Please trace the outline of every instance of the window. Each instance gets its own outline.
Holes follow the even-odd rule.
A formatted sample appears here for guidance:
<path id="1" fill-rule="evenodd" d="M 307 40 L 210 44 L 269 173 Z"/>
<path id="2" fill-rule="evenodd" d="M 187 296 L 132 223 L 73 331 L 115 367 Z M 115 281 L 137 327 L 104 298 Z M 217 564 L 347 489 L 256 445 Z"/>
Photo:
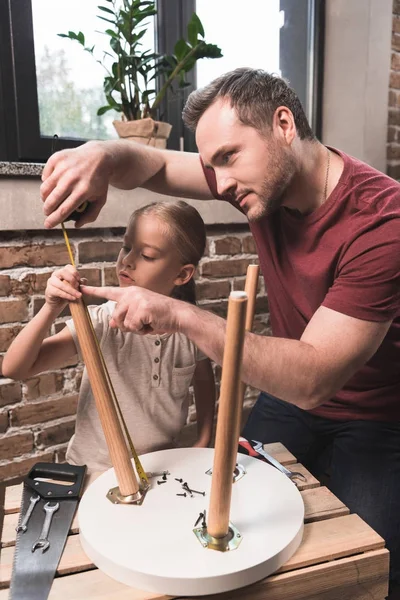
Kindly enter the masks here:
<path id="1" fill-rule="evenodd" d="M 111 123 L 115 116 L 107 112 L 101 119 L 95 115 L 102 104 L 103 69 L 76 43 L 56 35 L 71 30 L 84 32 L 89 45 L 95 44 L 101 56 L 104 37 L 94 32 L 100 25 L 96 17 L 99 0 L 1 0 L 0 6 L 0 160 L 44 162 L 51 153 L 52 137 L 56 132 L 60 139 L 58 148 L 74 147 L 87 139 L 116 137 Z M 160 109 L 164 119 L 173 125 L 169 148 L 195 150 L 193 136 L 182 127 L 181 112 L 189 92 L 197 85 L 203 85 L 219 74 L 237 66 L 249 65 L 279 72 L 289 80 L 299 95 L 317 134 L 320 116 L 319 101 L 323 30 L 323 0 L 249 0 L 244 8 L 240 0 L 157 0 L 158 13 L 147 34 L 147 42 L 161 52 L 171 52 L 177 40 L 186 33 L 186 25 L 195 9 L 204 25 L 207 41 L 220 45 L 224 59 L 199 61 L 196 71 L 188 75 L 192 86 L 170 96 Z"/>

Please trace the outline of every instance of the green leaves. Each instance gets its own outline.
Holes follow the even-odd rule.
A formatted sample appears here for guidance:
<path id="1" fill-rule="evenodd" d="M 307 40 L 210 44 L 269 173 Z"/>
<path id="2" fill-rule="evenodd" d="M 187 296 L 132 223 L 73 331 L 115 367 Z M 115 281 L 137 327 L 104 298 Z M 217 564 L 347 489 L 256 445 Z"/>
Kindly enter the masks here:
<path id="1" fill-rule="evenodd" d="M 123 113 L 128 120 L 143 118 L 144 114 L 156 117 L 157 109 L 168 91 L 172 89 L 172 84 L 176 81 L 179 87 L 187 87 L 185 75 L 194 68 L 197 60 L 204 58 L 218 58 L 222 56 L 221 49 L 216 45 L 206 43 L 204 29 L 198 15 L 194 12 L 187 26 L 187 39 L 182 38 L 176 42 L 172 55 L 160 55 L 149 49 L 143 49 L 142 40 L 148 28 L 148 19 L 157 14 L 155 1 L 144 0 L 103 0 L 103 4 L 97 7 L 100 12 L 96 17 L 110 25 L 102 31 L 109 39 L 110 52 L 104 52 L 102 57 L 108 56 L 113 60 L 112 65 L 108 69 L 102 60 L 96 59 L 107 71 L 103 83 L 106 104 L 98 109 L 97 114 L 102 115 L 112 109 Z M 70 31 L 66 34 L 58 34 L 58 36 L 76 41 L 83 46 L 84 50 L 94 55 L 95 46 L 85 46 L 85 35 L 81 32 Z M 157 93 L 152 82 L 163 82 Z"/>

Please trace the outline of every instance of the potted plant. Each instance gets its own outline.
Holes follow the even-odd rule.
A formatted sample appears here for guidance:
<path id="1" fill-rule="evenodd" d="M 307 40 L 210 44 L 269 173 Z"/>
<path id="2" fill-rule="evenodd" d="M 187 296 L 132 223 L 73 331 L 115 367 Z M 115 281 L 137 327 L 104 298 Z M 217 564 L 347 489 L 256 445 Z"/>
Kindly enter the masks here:
<path id="1" fill-rule="evenodd" d="M 57 35 L 76 41 L 106 69 L 103 85 L 106 104 L 98 109 L 97 114 L 102 115 L 110 109 L 122 113 L 122 120 L 113 122 L 120 137 L 126 137 L 158 147 L 165 147 L 172 125 L 159 121 L 159 107 L 168 92 L 175 92 L 173 85 L 177 84 L 181 88 L 187 86 L 186 74 L 194 68 L 196 61 L 202 58 L 218 58 L 222 56 L 220 48 L 216 45 L 207 43 L 204 39 L 204 31 L 201 21 L 194 12 L 187 27 L 187 39 L 180 39 L 175 43 L 173 55 L 160 55 L 149 49 L 143 49 L 142 40 L 148 26 L 148 18 L 157 14 L 155 1 L 139 0 L 103 0 L 107 3 L 97 7 L 102 12 L 97 17 L 108 24 L 103 33 L 109 37 L 110 51 L 104 53 L 112 62 L 111 67 L 107 67 L 95 54 L 95 46 L 86 46 L 86 37 L 81 31 Z"/>

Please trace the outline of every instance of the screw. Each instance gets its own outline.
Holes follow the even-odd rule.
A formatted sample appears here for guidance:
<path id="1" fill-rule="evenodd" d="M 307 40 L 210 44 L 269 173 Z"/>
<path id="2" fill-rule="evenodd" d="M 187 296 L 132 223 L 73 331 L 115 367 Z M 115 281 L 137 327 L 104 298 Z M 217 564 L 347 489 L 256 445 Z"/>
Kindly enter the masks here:
<path id="1" fill-rule="evenodd" d="M 203 490 L 203 492 L 195 490 L 192 489 L 191 492 L 199 494 L 205 496 L 205 492 Z"/>
<path id="2" fill-rule="evenodd" d="M 161 481 L 157 481 L 157 483 L 158 485 L 166 483 L 166 481 L 162 480 Z"/>
<path id="3" fill-rule="evenodd" d="M 202 511 L 199 515 L 199 516 L 194 525 L 194 527 L 196 527 L 202 519 L 204 515 L 203 515 Z"/>
<path id="4" fill-rule="evenodd" d="M 177 493 L 176 496 L 186 497 L 188 495 L 185 493 Z"/>
<path id="5" fill-rule="evenodd" d="M 48 496 L 52 495 L 52 493 L 53 492 L 49 491 L 47 493 Z"/>
<path id="6" fill-rule="evenodd" d="M 182 484 L 182 488 L 187 491 L 190 495 L 192 497 L 193 497 L 192 490 L 189 488 L 187 483 L 186 482 Z"/>
<path id="7" fill-rule="evenodd" d="M 164 482 L 165 481 L 167 480 L 167 476 L 166 473 L 164 473 L 162 478 Z"/>
<path id="8" fill-rule="evenodd" d="M 183 481 L 183 479 L 176 478 L 174 479 L 180 483 L 184 482 Z"/>
<path id="9" fill-rule="evenodd" d="M 68 492 L 68 495 L 72 495 L 73 493 L 72 489 L 71 491 L 70 489 Z"/>

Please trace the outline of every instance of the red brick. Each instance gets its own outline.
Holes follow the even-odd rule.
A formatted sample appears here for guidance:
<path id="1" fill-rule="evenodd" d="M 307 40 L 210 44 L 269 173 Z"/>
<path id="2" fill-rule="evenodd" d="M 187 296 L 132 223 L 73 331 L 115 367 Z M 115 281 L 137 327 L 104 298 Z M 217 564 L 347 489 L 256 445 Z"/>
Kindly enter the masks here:
<path id="1" fill-rule="evenodd" d="M 8 299 L 0 301 L 0 324 L 16 322 L 26 321 L 28 317 L 28 303 L 27 299 Z"/>
<path id="2" fill-rule="evenodd" d="M 387 158 L 389 161 L 392 160 L 399 160 L 400 158 L 400 145 L 391 145 L 387 147 Z"/>
<path id="3" fill-rule="evenodd" d="M 205 282 L 200 282 L 196 284 L 196 295 L 198 300 L 212 299 L 227 298 L 229 295 L 231 287 L 229 281 L 209 281 Z"/>
<path id="4" fill-rule="evenodd" d="M 2 460 L 9 458 L 13 458 L 30 452 L 33 448 L 33 433 L 30 431 L 26 431 L 22 433 L 0 436 L 0 456 Z"/>
<path id="5" fill-rule="evenodd" d="M 252 254 L 257 254 L 257 251 L 254 239 L 252 236 L 247 236 L 242 239 L 242 251 L 243 253 Z"/>
<path id="6" fill-rule="evenodd" d="M 0 379 L 0 406 L 5 406 L 10 404 L 14 404 L 21 401 L 22 397 L 22 387 L 20 382 L 14 381 L 10 379 Z"/>
<path id="7" fill-rule="evenodd" d="M 227 236 L 220 239 L 216 239 L 214 243 L 215 245 L 215 254 L 227 254 L 232 255 L 240 253 L 241 249 L 241 243 L 240 239 L 232 236 Z"/>
<path id="8" fill-rule="evenodd" d="M 10 277 L 5 275 L 0 275 L 0 296 L 5 296 L 9 295 L 11 288 Z"/>
<path id="9" fill-rule="evenodd" d="M 241 278 L 234 278 L 233 283 L 232 289 L 236 291 L 238 290 L 242 292 L 245 288 L 245 283 L 246 279 L 245 277 Z M 262 287 L 262 277 L 260 276 L 258 280 L 257 291 L 257 293 L 259 293 Z"/>
<path id="10" fill-rule="evenodd" d="M 395 71 L 399 71 L 400 69 L 400 54 L 395 52 L 392 52 L 391 57 L 391 69 Z"/>
<path id="11" fill-rule="evenodd" d="M 209 311 L 221 317 L 226 318 L 227 312 L 228 301 L 227 300 L 225 301 L 215 302 L 211 303 L 207 303 L 201 304 L 201 308 Z"/>
<path id="12" fill-rule="evenodd" d="M 104 270 L 104 285 L 107 286 L 118 286 L 119 284 L 118 278 L 117 276 L 115 267 L 105 267 Z"/>
<path id="13" fill-rule="evenodd" d="M 79 243 L 78 247 L 79 255 L 79 263 L 96 262 L 116 262 L 119 253 L 121 249 L 122 241 L 88 241 Z"/>
<path id="14" fill-rule="evenodd" d="M 24 246 L 2 246 L 0 254 L 0 268 L 12 268 L 20 266 L 37 267 L 41 267 L 61 265 L 66 265 L 69 261 L 68 253 L 65 244 L 31 244 Z"/>
<path id="15" fill-rule="evenodd" d="M 87 282 L 86 281 L 87 285 L 96 286 L 101 286 L 102 283 L 101 278 L 101 269 L 97 268 L 79 268 L 79 273 L 82 278 L 86 278 Z"/>
<path id="16" fill-rule="evenodd" d="M 32 400 L 53 394 L 62 390 L 63 386 L 63 378 L 62 374 L 50 373 L 39 375 L 25 381 L 25 391 L 24 395 L 27 400 Z"/>
<path id="17" fill-rule="evenodd" d="M 208 277 L 232 277 L 244 275 L 246 274 L 247 266 L 253 262 L 249 259 L 228 259 L 226 260 L 208 261 L 203 263 L 201 267 L 201 275 Z"/>
<path id="18" fill-rule="evenodd" d="M 10 410 L 11 420 L 12 427 L 46 422 L 75 414 L 78 400 L 78 395 L 77 395 L 64 396 L 54 399 L 38 402 L 31 402 L 27 404 L 19 406 Z"/>
<path id="19" fill-rule="evenodd" d="M 54 456 L 54 452 L 36 452 L 34 455 L 23 459 L 14 459 L 11 461 L 0 466 L 0 481 L 9 481 L 27 475 L 33 465 L 38 462 L 53 462 Z"/>
<path id="20" fill-rule="evenodd" d="M 391 177 L 396 180 L 400 180 L 400 164 L 396 165 L 388 165 L 387 170 L 387 174 L 390 178 Z"/>
<path id="21" fill-rule="evenodd" d="M 69 441 L 71 438 L 75 430 L 75 416 L 71 419 L 65 420 L 53 425 L 43 428 L 36 436 L 36 446 L 40 449 L 47 447 L 61 444 Z"/>
<path id="22" fill-rule="evenodd" d="M 256 298 L 255 314 L 256 313 L 266 313 L 269 311 L 268 300 L 267 296 L 260 296 Z"/>
<path id="23" fill-rule="evenodd" d="M 392 29 L 393 33 L 395 33 L 399 34 L 400 32 L 400 20 L 398 17 L 394 16 L 393 18 L 392 25 Z"/>
<path id="24" fill-rule="evenodd" d="M 397 135 L 398 131 L 397 128 L 393 127 L 389 127 L 388 130 L 387 141 L 388 143 L 395 142 L 397 139 Z"/>
<path id="25" fill-rule="evenodd" d="M 45 272 L 37 273 L 30 273 L 25 276 L 22 281 L 27 288 L 27 292 L 31 295 L 36 294 L 44 294 L 46 288 L 47 282 L 51 276 L 54 269 Z"/>
<path id="26" fill-rule="evenodd" d="M 36 315 L 44 305 L 45 303 L 45 298 L 41 297 L 34 297 L 32 303 L 33 315 Z"/>
<path id="27" fill-rule="evenodd" d="M 396 89 L 400 89 L 400 72 L 392 71 L 390 73 L 390 78 L 389 87 L 392 88 Z"/>
<path id="28" fill-rule="evenodd" d="M 4 411 L 6 412 L 0 412 L 0 433 L 4 433 L 8 428 L 9 420 L 8 415 L 8 411 Z"/>
<path id="29" fill-rule="evenodd" d="M 394 50 L 398 52 L 400 51 L 400 35 L 397 34 L 393 32 L 392 35 L 392 39 L 391 44 L 392 50 Z"/>
<path id="30" fill-rule="evenodd" d="M 0 351 L 5 352 L 8 348 L 13 340 L 21 330 L 22 328 L 21 326 L 17 326 L 5 327 L 0 326 Z"/>
<path id="31" fill-rule="evenodd" d="M 398 100 L 398 94 L 393 90 L 389 90 L 388 99 L 388 103 L 389 107 L 394 108 L 398 108 L 399 105 Z"/>
<path id="32" fill-rule="evenodd" d="M 396 109 L 390 109 L 388 113 L 388 125 L 399 126 L 400 126 L 400 110 Z"/>

